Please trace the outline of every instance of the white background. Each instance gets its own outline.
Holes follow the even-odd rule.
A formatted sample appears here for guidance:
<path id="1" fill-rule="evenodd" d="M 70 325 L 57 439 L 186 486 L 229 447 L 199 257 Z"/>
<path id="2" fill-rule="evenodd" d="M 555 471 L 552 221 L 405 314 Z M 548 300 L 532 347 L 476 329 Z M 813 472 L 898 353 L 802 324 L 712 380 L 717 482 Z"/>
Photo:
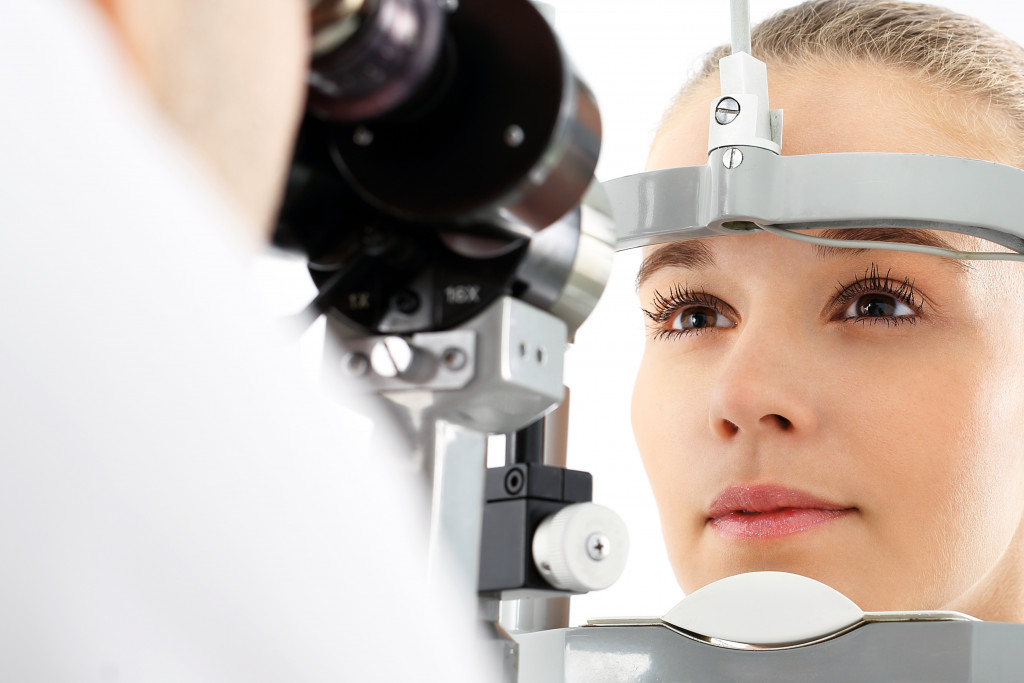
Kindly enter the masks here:
<path id="1" fill-rule="evenodd" d="M 573 599 L 572 624 L 603 616 L 661 615 L 683 597 L 673 578 L 660 538 L 660 525 L 629 426 L 629 404 L 632 382 L 641 355 L 643 326 L 632 283 L 639 261 L 638 253 L 619 253 L 612 278 L 600 304 L 579 332 L 567 359 L 567 383 L 573 391 L 568 466 L 593 472 L 595 500 L 621 513 L 630 529 L 632 549 L 624 576 L 609 590 Z M 555 26 L 568 54 L 598 99 L 603 121 L 603 149 L 596 175 L 601 181 L 642 171 L 660 114 L 707 50 L 730 39 L 728 0 L 654 0 L 546 0 L 555 9 Z M 959 1 L 941 4 L 979 18 L 1019 41 L 1024 43 L 1024 6 L 1004 0 Z M 280 272 L 264 263 L 253 272 L 258 284 L 282 296 Z M 795 3 L 781 0 L 751 0 L 751 15 L 754 22 Z M 302 280 L 299 299 L 309 300 L 308 281 Z M 308 334 L 307 348 L 316 346 Z"/>

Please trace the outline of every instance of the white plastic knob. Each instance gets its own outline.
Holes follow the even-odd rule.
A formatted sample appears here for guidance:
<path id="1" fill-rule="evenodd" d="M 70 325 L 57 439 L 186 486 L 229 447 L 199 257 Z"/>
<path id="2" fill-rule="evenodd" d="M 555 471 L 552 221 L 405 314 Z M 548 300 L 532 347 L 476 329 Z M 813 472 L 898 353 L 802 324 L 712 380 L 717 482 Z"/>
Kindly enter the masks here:
<path id="1" fill-rule="evenodd" d="M 629 539 L 625 524 L 617 514 L 606 507 L 592 503 L 578 503 L 566 507 L 542 521 L 533 537 L 532 548 L 534 563 L 545 580 L 557 589 L 578 593 L 607 588 L 621 576 L 628 555 Z"/>

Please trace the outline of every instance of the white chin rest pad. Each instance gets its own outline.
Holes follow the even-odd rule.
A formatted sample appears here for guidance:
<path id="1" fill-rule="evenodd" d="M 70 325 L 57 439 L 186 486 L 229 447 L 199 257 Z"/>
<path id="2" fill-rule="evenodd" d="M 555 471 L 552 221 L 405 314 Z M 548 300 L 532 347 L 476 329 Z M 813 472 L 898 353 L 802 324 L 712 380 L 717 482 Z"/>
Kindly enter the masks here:
<path id="1" fill-rule="evenodd" d="M 812 579 L 791 573 L 765 571 L 735 575 L 712 583 L 687 596 L 662 618 L 665 622 L 698 635 L 743 644 L 762 646 L 793 645 L 818 640 L 854 625 L 863 618 L 863 611 L 849 599 L 831 587 Z"/>

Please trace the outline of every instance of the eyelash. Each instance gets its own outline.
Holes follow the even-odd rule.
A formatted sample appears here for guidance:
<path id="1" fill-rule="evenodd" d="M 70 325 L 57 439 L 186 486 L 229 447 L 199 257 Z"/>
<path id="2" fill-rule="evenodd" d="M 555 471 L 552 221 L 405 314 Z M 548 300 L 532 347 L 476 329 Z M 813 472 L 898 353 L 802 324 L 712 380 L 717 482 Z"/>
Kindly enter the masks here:
<path id="1" fill-rule="evenodd" d="M 717 315 L 736 316 L 730 307 L 724 306 L 722 301 L 703 290 L 694 290 L 677 284 L 672 286 L 667 296 L 656 290 L 654 293 L 653 310 L 641 309 L 649 321 L 649 327 L 655 331 L 654 338 L 661 339 L 672 338 L 679 335 L 695 335 L 706 331 L 706 329 L 699 329 L 689 330 L 669 328 L 665 326 L 682 310 L 689 307 L 705 307 L 715 311 Z"/>
<path id="2" fill-rule="evenodd" d="M 859 297 L 865 294 L 883 294 L 905 304 L 918 315 L 923 311 L 923 301 L 919 300 L 913 281 L 908 276 L 898 283 L 890 278 L 891 270 L 887 270 L 885 274 L 881 275 L 877 264 L 872 263 L 862 276 L 848 286 L 838 282 L 834 303 L 836 309 L 843 311 Z M 848 323 L 875 324 L 884 322 L 888 326 L 896 326 L 904 323 L 913 324 L 918 321 L 918 316 L 879 316 L 873 317 L 862 316 L 853 318 L 842 318 Z"/>
<path id="3" fill-rule="evenodd" d="M 734 318 L 738 317 L 733 309 L 703 289 L 695 290 L 675 284 L 665 296 L 659 291 L 654 291 L 653 310 L 642 309 L 656 340 L 700 334 L 714 328 L 686 329 L 677 329 L 666 327 L 682 310 L 692 307 L 704 307 L 713 310 L 716 314 Z M 859 297 L 866 294 L 883 294 L 903 303 L 920 315 L 924 304 L 919 299 L 912 280 L 908 277 L 899 282 L 890 279 L 890 270 L 882 276 L 876 263 L 871 265 L 862 276 L 849 285 L 839 284 L 831 306 L 832 310 L 844 311 Z M 918 316 L 861 316 L 853 318 L 841 318 L 840 320 L 851 323 L 870 324 L 884 323 L 888 326 L 917 322 Z"/>

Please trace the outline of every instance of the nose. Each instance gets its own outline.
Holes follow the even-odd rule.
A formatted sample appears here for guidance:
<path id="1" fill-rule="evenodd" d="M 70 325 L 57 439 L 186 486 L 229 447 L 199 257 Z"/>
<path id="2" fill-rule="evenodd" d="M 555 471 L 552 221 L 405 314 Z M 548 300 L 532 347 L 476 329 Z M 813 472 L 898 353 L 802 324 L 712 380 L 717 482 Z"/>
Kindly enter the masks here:
<path id="1" fill-rule="evenodd" d="M 806 365 L 814 360 L 808 349 L 803 349 L 790 338 L 781 338 L 776 329 L 772 335 L 749 326 L 743 330 L 723 358 L 713 385 L 709 408 L 709 422 L 713 435 L 723 439 L 735 439 L 742 435 L 797 434 L 808 433 L 817 427 L 818 418 L 813 395 L 816 386 Z"/>

